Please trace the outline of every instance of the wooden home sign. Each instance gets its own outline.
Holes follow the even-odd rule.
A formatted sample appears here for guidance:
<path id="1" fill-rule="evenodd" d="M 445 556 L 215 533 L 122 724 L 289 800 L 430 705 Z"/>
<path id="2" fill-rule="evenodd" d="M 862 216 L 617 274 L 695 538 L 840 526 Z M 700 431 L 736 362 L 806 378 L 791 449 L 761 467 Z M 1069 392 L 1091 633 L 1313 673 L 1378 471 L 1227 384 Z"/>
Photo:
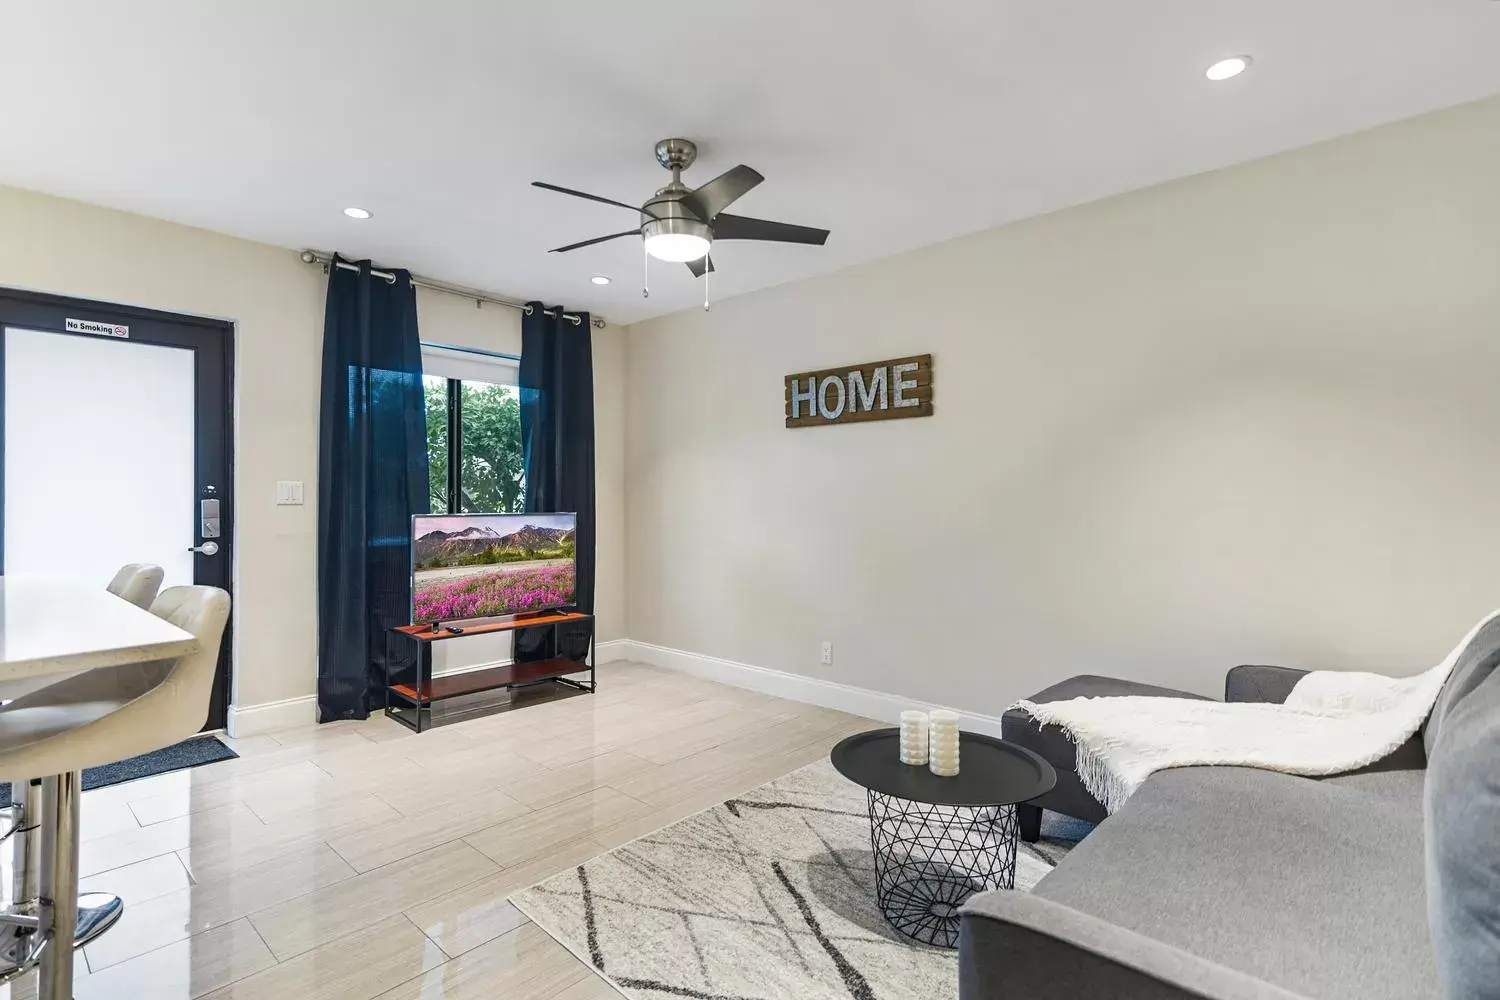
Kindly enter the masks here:
<path id="1" fill-rule="evenodd" d="M 867 421 L 929 416 L 933 413 L 932 355 L 927 354 L 858 365 L 786 375 L 784 394 L 786 426 L 792 428 Z"/>

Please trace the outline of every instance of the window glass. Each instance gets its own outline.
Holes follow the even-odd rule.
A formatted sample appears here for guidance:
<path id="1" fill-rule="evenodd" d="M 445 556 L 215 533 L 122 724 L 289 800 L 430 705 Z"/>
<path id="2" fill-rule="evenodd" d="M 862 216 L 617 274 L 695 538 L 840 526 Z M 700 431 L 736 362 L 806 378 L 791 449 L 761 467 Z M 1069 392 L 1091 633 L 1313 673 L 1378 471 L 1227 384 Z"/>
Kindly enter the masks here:
<path id="1" fill-rule="evenodd" d="M 434 513 L 450 513 L 448 498 L 449 443 L 448 438 L 448 379 L 433 375 L 423 375 L 424 386 L 429 477 L 430 511 Z"/>
<path id="2" fill-rule="evenodd" d="M 456 509 L 457 513 L 517 513 L 522 511 L 525 493 L 520 424 L 519 394 L 515 386 L 464 379 L 458 383 L 461 403 L 461 492 Z"/>

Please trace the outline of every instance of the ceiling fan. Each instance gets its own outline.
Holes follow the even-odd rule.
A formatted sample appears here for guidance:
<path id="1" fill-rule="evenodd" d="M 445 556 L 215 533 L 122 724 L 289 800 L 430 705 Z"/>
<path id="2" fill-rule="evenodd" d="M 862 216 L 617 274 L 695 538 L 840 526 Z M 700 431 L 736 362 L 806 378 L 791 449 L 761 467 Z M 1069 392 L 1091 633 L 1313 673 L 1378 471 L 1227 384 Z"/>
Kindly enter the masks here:
<path id="1" fill-rule="evenodd" d="M 659 141 L 655 147 L 656 160 L 673 174 L 670 182 L 638 208 L 619 201 L 539 181 L 532 182 L 537 187 L 638 212 L 641 220 L 639 227 L 555 248 L 549 252 L 561 253 L 632 235 L 641 235 L 646 253 L 663 261 L 685 262 L 696 278 L 715 270 L 709 252 L 714 240 L 748 240 L 823 245 L 830 234 L 827 230 L 732 215 L 723 210 L 764 180 L 762 175 L 748 166 L 738 165 L 695 189 L 681 183 L 680 173 L 694 164 L 698 147 L 688 139 L 672 138 Z"/>

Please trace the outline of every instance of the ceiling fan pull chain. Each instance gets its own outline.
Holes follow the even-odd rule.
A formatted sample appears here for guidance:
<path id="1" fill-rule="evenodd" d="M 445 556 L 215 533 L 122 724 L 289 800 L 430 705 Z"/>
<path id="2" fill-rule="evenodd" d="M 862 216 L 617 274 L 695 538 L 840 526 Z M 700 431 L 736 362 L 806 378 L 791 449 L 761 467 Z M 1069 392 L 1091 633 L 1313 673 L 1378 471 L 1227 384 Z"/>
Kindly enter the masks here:
<path id="1" fill-rule="evenodd" d="M 642 292 L 643 298 L 649 298 L 649 262 L 650 256 L 645 249 L 644 241 L 642 245 L 643 255 L 643 281 Z"/>
<path id="2" fill-rule="evenodd" d="M 704 311 L 710 311 L 709 288 L 709 279 L 713 269 L 710 255 L 706 254 L 704 258 L 705 268 L 703 277 L 704 285 Z"/>

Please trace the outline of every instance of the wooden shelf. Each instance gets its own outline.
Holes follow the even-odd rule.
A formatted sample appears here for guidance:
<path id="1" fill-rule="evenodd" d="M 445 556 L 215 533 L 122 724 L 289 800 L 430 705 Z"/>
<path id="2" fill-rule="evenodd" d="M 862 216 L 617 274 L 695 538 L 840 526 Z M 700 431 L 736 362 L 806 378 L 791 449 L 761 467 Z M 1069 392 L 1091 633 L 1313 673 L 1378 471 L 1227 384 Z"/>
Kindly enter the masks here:
<path id="1" fill-rule="evenodd" d="M 589 620 L 594 616 L 578 612 L 549 612 L 525 618 L 462 627 L 462 633 L 457 634 L 441 629 L 437 632 L 432 632 L 428 624 L 417 624 L 398 627 L 393 631 L 399 632 L 417 641 L 427 643 L 475 635 L 516 630 L 536 626 L 560 624 L 564 622 Z"/>
<path id="2" fill-rule="evenodd" d="M 390 690 L 411 703 L 424 705 L 430 702 L 520 684 L 534 683 L 571 674 L 587 672 L 591 669 L 588 664 L 562 658 L 523 662 L 434 678 L 419 685 L 401 684 L 392 685 Z"/>

